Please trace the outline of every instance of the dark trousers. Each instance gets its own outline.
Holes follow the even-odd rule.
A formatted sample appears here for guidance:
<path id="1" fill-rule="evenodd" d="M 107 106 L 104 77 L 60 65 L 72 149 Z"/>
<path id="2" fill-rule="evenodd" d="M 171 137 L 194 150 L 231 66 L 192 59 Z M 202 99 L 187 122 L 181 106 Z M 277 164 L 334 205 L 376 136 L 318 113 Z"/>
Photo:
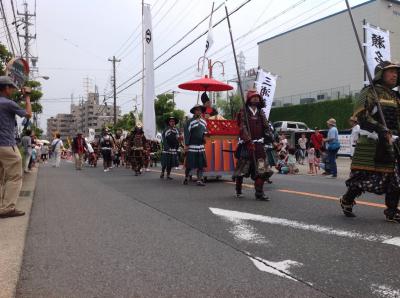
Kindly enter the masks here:
<path id="1" fill-rule="evenodd" d="M 166 169 L 167 175 L 168 176 L 169 176 L 171 172 L 171 169 L 173 169 L 169 166 L 164 166 L 166 165 L 162 166 L 162 173 L 163 175 Z"/>
<path id="2" fill-rule="evenodd" d="M 197 178 L 198 180 L 202 180 L 203 176 L 203 169 L 197 169 Z M 188 178 L 192 169 L 188 168 L 186 168 L 185 171 L 185 179 L 189 179 Z"/>
<path id="3" fill-rule="evenodd" d="M 400 197 L 400 192 L 394 191 L 385 194 L 385 204 L 387 208 L 385 209 L 384 214 L 388 216 L 392 216 L 396 213 L 398 212 L 399 199 Z M 347 192 L 343 195 L 343 202 L 347 205 L 354 205 L 355 203 L 355 199 L 362 194 L 362 190 L 357 189 L 353 188 L 354 189 L 348 188 Z"/>
<path id="4" fill-rule="evenodd" d="M 264 195 L 264 184 L 265 180 L 264 178 L 256 177 L 254 181 L 255 195 L 258 197 L 260 197 Z M 243 177 L 237 177 L 235 178 L 236 184 L 236 193 L 241 195 L 242 191 Z"/>
<path id="5" fill-rule="evenodd" d="M 336 159 L 338 150 L 328 150 L 328 159 L 329 163 L 330 173 L 331 175 L 336 177 L 337 175 L 337 168 Z"/>

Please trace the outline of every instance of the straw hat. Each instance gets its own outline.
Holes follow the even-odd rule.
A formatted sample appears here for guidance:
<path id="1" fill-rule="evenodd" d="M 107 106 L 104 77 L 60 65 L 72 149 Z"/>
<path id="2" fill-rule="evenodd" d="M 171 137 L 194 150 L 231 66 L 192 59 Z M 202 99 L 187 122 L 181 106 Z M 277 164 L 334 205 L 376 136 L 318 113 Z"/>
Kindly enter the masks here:
<path id="1" fill-rule="evenodd" d="M 336 126 L 336 120 L 334 118 L 330 118 L 327 122 L 328 125 Z"/>

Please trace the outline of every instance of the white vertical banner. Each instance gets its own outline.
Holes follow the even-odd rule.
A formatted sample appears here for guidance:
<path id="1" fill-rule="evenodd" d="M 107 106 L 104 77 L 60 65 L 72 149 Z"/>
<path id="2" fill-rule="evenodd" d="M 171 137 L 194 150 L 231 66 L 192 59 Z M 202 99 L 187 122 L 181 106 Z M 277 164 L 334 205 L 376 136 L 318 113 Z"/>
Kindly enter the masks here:
<path id="1" fill-rule="evenodd" d="M 212 11 L 210 17 L 209 24 L 209 28 L 208 32 L 207 39 L 206 43 L 204 56 L 205 56 L 213 44 L 214 43 L 213 34 L 213 25 L 212 20 L 214 8 L 214 3 L 213 1 L 212 7 Z M 203 62 L 204 64 L 204 61 Z"/>
<path id="2" fill-rule="evenodd" d="M 262 97 L 264 101 L 265 105 L 265 108 L 263 108 L 264 113 L 267 119 L 269 119 L 270 112 L 271 110 L 275 92 L 276 88 L 276 84 L 278 76 L 275 75 L 269 72 L 264 71 L 263 69 L 259 69 L 258 72 L 257 76 L 257 80 L 255 83 L 257 91 Z"/>
<path id="3" fill-rule="evenodd" d="M 362 27 L 366 30 L 366 39 L 364 44 L 367 63 L 371 74 L 373 76 L 376 65 L 386 60 L 390 61 L 391 60 L 389 31 L 381 29 L 372 25 L 368 23 Z"/>
<path id="4" fill-rule="evenodd" d="M 151 15 L 151 10 L 149 5 L 145 4 L 143 8 L 143 25 L 144 61 L 144 75 L 143 82 L 144 86 L 143 91 L 143 126 L 145 137 L 149 139 L 154 139 L 156 135 L 156 121 L 154 103 L 155 105 L 155 88 L 154 83 L 153 40 L 152 28 Z"/>

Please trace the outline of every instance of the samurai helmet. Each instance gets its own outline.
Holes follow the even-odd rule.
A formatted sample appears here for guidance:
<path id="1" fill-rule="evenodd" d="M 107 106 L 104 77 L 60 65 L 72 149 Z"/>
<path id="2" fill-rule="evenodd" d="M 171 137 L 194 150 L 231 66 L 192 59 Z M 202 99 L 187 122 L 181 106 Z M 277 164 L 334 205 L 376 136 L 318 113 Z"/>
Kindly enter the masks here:
<path id="1" fill-rule="evenodd" d="M 259 106 L 260 108 L 264 107 L 264 102 L 262 96 L 257 92 L 258 91 L 254 89 L 250 89 L 247 91 L 246 98 L 246 104 L 249 104 L 250 99 L 254 97 L 258 97 L 259 99 Z"/>
<path id="2" fill-rule="evenodd" d="M 202 112 L 203 113 L 204 113 L 206 109 L 207 108 L 201 105 L 197 104 L 191 108 L 190 113 L 194 114 L 195 109 L 200 108 Z"/>
<path id="3" fill-rule="evenodd" d="M 203 104 L 204 104 L 209 101 L 210 101 L 210 100 L 206 92 L 203 92 L 201 96 L 201 100 Z"/>
<path id="4" fill-rule="evenodd" d="M 177 125 L 179 123 L 179 119 L 173 116 L 171 116 L 167 118 L 165 122 L 166 122 L 167 125 L 169 125 L 170 120 L 174 120 L 175 121 L 175 125 Z"/>
<path id="5" fill-rule="evenodd" d="M 400 64 L 398 64 L 388 61 L 384 61 L 380 63 L 375 67 L 373 82 L 376 83 L 382 80 L 384 71 L 388 69 L 396 68 L 398 70 L 399 74 L 398 82 L 397 85 L 399 85 L 400 83 Z"/>

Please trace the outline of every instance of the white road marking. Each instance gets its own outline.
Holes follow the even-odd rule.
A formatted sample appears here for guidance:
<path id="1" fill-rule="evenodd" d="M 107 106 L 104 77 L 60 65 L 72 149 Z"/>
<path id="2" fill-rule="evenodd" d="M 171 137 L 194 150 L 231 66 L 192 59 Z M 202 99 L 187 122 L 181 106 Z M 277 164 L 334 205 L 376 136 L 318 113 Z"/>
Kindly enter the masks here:
<path id="1" fill-rule="evenodd" d="M 384 285 L 373 284 L 371 287 L 372 293 L 381 296 L 379 297 L 390 298 L 399 298 L 400 296 L 400 290 L 391 288 L 391 287 Z"/>
<path id="2" fill-rule="evenodd" d="M 339 229 L 335 229 L 332 227 L 323 226 L 312 224 L 308 224 L 303 222 L 274 217 L 267 216 L 248 213 L 230 210 L 215 208 L 210 207 L 211 212 L 216 215 L 223 217 L 231 221 L 236 220 L 245 220 L 256 221 L 271 224 L 284 226 L 296 229 L 304 230 L 336 236 L 349 238 L 367 241 L 376 242 L 398 246 L 400 247 L 400 237 L 393 237 L 386 235 L 379 235 L 365 234 L 354 231 L 348 231 Z"/>
<path id="3" fill-rule="evenodd" d="M 252 226 L 249 224 L 245 223 L 245 221 L 237 219 L 232 219 L 234 220 L 231 220 L 234 225 L 233 226 L 229 231 L 235 238 L 236 239 L 240 241 L 248 241 L 253 243 L 262 244 L 267 244 L 268 242 L 263 235 L 257 233 L 256 229 Z"/>
<path id="4" fill-rule="evenodd" d="M 382 242 L 382 243 L 389 244 L 393 245 L 400 246 L 400 237 L 396 237 L 389 239 Z"/>
<path id="5" fill-rule="evenodd" d="M 262 259 L 261 258 L 249 257 L 249 258 L 259 270 L 265 272 L 289 279 L 294 281 L 298 281 L 297 280 L 291 277 L 291 273 L 289 269 L 294 266 L 301 266 L 304 264 L 294 261 L 290 260 L 286 260 L 279 262 L 273 262 Z"/>

